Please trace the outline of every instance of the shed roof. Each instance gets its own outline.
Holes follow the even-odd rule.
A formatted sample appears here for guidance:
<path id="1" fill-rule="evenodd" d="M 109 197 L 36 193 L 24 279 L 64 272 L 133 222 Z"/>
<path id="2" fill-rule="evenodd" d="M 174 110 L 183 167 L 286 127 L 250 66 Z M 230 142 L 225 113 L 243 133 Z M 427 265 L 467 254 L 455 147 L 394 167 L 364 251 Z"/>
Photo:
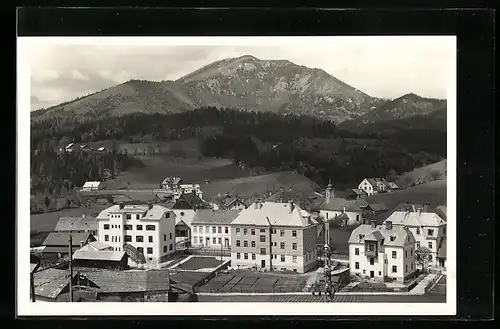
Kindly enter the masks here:
<path id="1" fill-rule="evenodd" d="M 93 217 L 89 217 L 85 216 L 86 217 L 60 217 L 55 227 L 54 231 L 80 231 L 91 230 L 96 231 L 98 227 L 98 223 L 97 219 Z"/>
<path id="2" fill-rule="evenodd" d="M 78 249 L 73 255 L 74 260 L 92 260 L 115 261 L 121 261 L 125 257 L 126 253 L 123 251 L 98 251 L 84 250 Z"/>
<path id="3" fill-rule="evenodd" d="M 72 238 L 72 246 L 79 246 L 82 240 L 85 244 L 93 234 L 86 232 L 51 232 L 44 241 L 42 245 L 47 246 L 69 246 L 69 234 Z M 47 248 L 45 248 L 44 251 L 45 252 Z"/>

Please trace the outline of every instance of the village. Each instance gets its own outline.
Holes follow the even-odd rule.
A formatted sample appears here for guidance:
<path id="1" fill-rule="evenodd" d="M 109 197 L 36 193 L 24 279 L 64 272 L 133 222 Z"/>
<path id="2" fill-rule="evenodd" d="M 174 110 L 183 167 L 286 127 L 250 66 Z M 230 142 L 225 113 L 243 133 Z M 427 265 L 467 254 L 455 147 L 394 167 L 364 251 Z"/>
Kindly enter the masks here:
<path id="1" fill-rule="evenodd" d="M 365 178 L 346 195 L 338 197 L 331 183 L 321 192 L 305 195 L 291 189 L 282 189 L 249 198 L 243 198 L 230 192 L 220 193 L 214 198 L 205 197 L 202 185 L 189 183 L 182 177 L 167 176 L 155 189 L 130 189 L 126 192 L 137 197 L 125 198 L 121 190 L 109 189 L 106 182 L 88 181 L 81 187 L 79 193 L 86 203 L 105 205 L 99 213 L 70 217 L 60 216 L 56 225 L 40 244 L 31 246 L 31 298 L 33 302 L 166 301 L 262 301 L 263 296 L 251 297 L 260 294 L 267 294 L 264 301 L 324 301 L 327 263 L 331 265 L 331 274 L 336 302 L 376 301 L 379 296 L 391 295 L 396 302 L 417 300 L 445 302 L 446 264 L 446 205 L 414 204 L 411 199 L 392 208 L 380 203 L 367 202 L 367 197 L 385 193 L 398 193 L 398 185 L 383 178 Z M 82 151 L 89 146 L 69 144 L 64 152 L 71 152 L 75 146 Z M 97 152 L 110 152 L 103 147 Z"/>

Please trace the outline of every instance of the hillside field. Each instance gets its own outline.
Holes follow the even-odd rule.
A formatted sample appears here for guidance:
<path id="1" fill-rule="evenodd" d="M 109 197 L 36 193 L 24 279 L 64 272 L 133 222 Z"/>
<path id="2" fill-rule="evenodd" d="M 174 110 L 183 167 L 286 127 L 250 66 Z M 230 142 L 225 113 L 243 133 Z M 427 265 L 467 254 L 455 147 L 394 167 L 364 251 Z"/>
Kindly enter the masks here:
<path id="1" fill-rule="evenodd" d="M 446 176 L 447 164 L 447 160 L 443 160 L 420 168 L 417 168 L 410 172 L 403 174 L 394 182 L 398 185 L 404 187 L 409 185 L 412 183 L 417 183 L 420 179 L 425 182 L 429 180 L 432 175 L 436 175 L 440 179 L 444 179 Z"/>

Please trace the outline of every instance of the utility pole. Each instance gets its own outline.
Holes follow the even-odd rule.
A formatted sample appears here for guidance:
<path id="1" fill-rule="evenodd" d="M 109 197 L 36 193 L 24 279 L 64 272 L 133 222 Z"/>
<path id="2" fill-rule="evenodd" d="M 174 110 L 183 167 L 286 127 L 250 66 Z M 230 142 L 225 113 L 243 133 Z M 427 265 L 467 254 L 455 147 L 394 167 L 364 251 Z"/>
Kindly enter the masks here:
<path id="1" fill-rule="evenodd" d="M 335 289 L 333 284 L 332 281 L 332 272 L 331 274 L 332 268 L 331 254 L 330 247 L 326 244 L 325 243 L 324 250 L 324 266 L 325 288 L 325 293 L 326 301 L 333 302 L 334 297 L 335 293 Z"/>
<path id="2" fill-rule="evenodd" d="M 34 273 L 32 271 L 30 274 L 30 287 L 32 303 L 36 301 L 35 294 L 34 277 Z"/>
<path id="3" fill-rule="evenodd" d="M 73 274 L 72 253 L 72 236 L 70 232 L 69 237 L 69 268 L 70 272 L 69 285 L 69 292 L 70 302 L 73 302 L 73 286 L 72 282 Z"/>

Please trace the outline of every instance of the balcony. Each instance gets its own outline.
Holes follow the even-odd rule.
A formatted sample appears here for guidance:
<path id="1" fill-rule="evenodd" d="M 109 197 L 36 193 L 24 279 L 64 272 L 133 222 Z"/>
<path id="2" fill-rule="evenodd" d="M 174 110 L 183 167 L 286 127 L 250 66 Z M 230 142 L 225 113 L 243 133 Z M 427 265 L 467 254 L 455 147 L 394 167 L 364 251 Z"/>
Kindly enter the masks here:
<path id="1" fill-rule="evenodd" d="M 377 250 L 370 250 L 366 249 L 365 251 L 365 255 L 368 257 L 372 257 L 376 258 L 378 255 Z"/>

